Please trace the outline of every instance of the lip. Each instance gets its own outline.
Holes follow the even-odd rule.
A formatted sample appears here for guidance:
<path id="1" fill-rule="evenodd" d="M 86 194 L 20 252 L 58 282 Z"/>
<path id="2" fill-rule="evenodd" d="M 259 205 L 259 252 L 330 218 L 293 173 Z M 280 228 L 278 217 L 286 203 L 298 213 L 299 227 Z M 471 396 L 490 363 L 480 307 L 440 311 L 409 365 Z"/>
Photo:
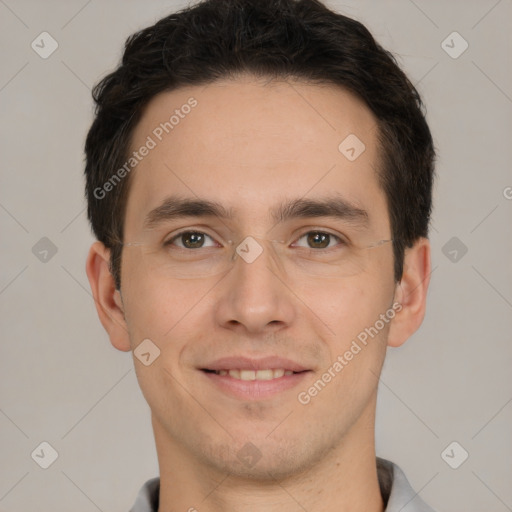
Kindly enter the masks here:
<path id="1" fill-rule="evenodd" d="M 269 356 L 261 358 L 251 358 L 244 356 L 233 356 L 218 359 L 199 368 L 201 372 L 217 389 L 231 397 L 247 401 L 260 400 L 277 395 L 298 385 L 305 377 L 311 373 L 311 369 L 289 359 L 276 356 Z M 225 375 L 217 375 L 214 371 L 235 369 L 246 370 L 282 369 L 296 372 L 291 375 L 285 375 L 281 377 L 269 380 L 257 380 L 245 381 Z"/>
<path id="2" fill-rule="evenodd" d="M 214 371 L 235 369 L 250 370 L 279 369 L 290 370 L 294 372 L 305 372 L 310 369 L 303 366 L 298 363 L 288 359 L 275 356 L 270 356 L 262 358 L 250 358 L 242 356 L 233 356 L 219 359 L 207 364 L 199 369 L 206 370 L 212 370 Z"/>
<path id="3" fill-rule="evenodd" d="M 228 375 L 219 375 L 215 373 L 202 370 L 201 372 L 217 389 L 231 397 L 248 401 L 261 400 L 272 397 L 297 386 L 305 377 L 310 375 L 311 371 L 306 370 L 299 373 L 295 373 L 270 380 L 257 380 L 245 381 L 233 378 Z M 246 367 L 245 369 L 252 369 L 252 367 Z M 282 366 L 277 368 L 283 368 Z"/>

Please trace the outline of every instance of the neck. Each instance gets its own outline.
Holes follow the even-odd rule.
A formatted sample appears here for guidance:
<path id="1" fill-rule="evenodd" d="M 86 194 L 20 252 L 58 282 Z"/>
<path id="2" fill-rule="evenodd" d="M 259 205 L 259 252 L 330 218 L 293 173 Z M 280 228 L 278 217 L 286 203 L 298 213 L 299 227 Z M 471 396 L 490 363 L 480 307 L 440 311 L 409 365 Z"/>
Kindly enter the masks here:
<path id="1" fill-rule="evenodd" d="M 284 512 L 302 510 L 329 512 L 384 512 L 384 506 L 378 481 L 374 439 L 374 422 L 375 408 L 370 405 L 336 446 L 332 446 L 321 459 L 306 470 L 285 478 L 264 480 L 238 477 L 218 470 L 199 461 L 181 445 L 171 440 L 157 420 L 153 416 L 153 425 L 160 469 L 160 493 L 159 512 L 189 511 L 212 512 L 237 512 L 250 510 L 264 510 L 268 512 Z"/>

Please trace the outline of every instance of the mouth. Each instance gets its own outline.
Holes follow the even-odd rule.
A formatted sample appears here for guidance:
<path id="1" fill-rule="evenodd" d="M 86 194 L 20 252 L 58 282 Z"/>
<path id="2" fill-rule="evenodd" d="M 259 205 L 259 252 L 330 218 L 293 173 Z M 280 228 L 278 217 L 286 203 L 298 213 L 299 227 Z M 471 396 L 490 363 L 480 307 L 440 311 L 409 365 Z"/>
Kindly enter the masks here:
<path id="1" fill-rule="evenodd" d="M 218 360 L 200 369 L 215 389 L 235 398 L 246 400 L 260 400 L 280 394 L 297 386 L 312 370 L 290 360 L 274 357 L 269 357 L 261 359 L 250 359 L 243 357 L 239 358 L 226 358 Z"/>
<path id="2" fill-rule="evenodd" d="M 221 376 L 228 376 L 234 379 L 245 381 L 255 381 L 253 380 L 266 381 L 275 379 L 301 372 L 294 372 L 283 368 L 275 369 L 268 369 L 256 370 L 234 369 L 212 370 L 204 369 L 203 371 Z"/>

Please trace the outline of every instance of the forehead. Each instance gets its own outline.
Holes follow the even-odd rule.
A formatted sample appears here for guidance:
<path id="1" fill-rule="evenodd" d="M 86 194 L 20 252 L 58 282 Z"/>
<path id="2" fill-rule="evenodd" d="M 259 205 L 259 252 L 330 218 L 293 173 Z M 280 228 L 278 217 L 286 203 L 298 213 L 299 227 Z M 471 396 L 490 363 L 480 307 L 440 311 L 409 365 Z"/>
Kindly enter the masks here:
<path id="1" fill-rule="evenodd" d="M 378 184 L 376 171 L 379 160 L 377 144 L 378 127 L 376 119 L 364 103 L 352 94 L 334 85 L 312 85 L 301 82 L 265 81 L 246 76 L 231 80 L 226 80 L 203 86 L 186 87 L 160 94 L 150 101 L 132 136 L 131 151 L 137 151 L 144 146 L 151 147 L 138 162 L 132 173 L 125 222 L 126 229 L 141 227 L 145 215 L 172 195 L 211 199 L 236 212 L 240 221 L 260 219 L 269 208 L 287 198 L 324 196 L 333 192 L 339 193 L 353 204 L 373 211 L 374 223 L 386 212 L 386 200 Z"/>

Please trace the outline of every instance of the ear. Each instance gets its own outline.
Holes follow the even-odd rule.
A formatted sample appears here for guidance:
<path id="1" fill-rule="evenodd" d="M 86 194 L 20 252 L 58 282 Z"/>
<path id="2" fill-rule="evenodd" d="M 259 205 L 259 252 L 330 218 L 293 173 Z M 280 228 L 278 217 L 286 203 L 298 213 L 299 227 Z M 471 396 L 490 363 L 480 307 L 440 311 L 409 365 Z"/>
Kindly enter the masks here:
<path id="1" fill-rule="evenodd" d="M 412 247 L 405 249 L 403 274 L 400 282 L 396 284 L 394 302 L 400 303 L 402 308 L 398 310 L 390 325 L 388 336 L 388 346 L 395 347 L 401 346 L 419 327 L 424 319 L 426 307 L 426 300 L 431 271 L 430 246 L 428 239 L 422 237 L 416 241 Z"/>
<path id="2" fill-rule="evenodd" d="M 86 263 L 86 271 L 89 281 L 100 321 L 108 334 L 112 345 L 119 350 L 124 351 L 130 351 L 131 349 L 127 326 L 123 310 L 123 306 L 120 291 L 115 288 L 115 282 L 110 270 L 109 264 L 110 258 L 110 250 L 106 248 L 104 244 L 100 242 L 96 242 L 91 246 Z"/>

